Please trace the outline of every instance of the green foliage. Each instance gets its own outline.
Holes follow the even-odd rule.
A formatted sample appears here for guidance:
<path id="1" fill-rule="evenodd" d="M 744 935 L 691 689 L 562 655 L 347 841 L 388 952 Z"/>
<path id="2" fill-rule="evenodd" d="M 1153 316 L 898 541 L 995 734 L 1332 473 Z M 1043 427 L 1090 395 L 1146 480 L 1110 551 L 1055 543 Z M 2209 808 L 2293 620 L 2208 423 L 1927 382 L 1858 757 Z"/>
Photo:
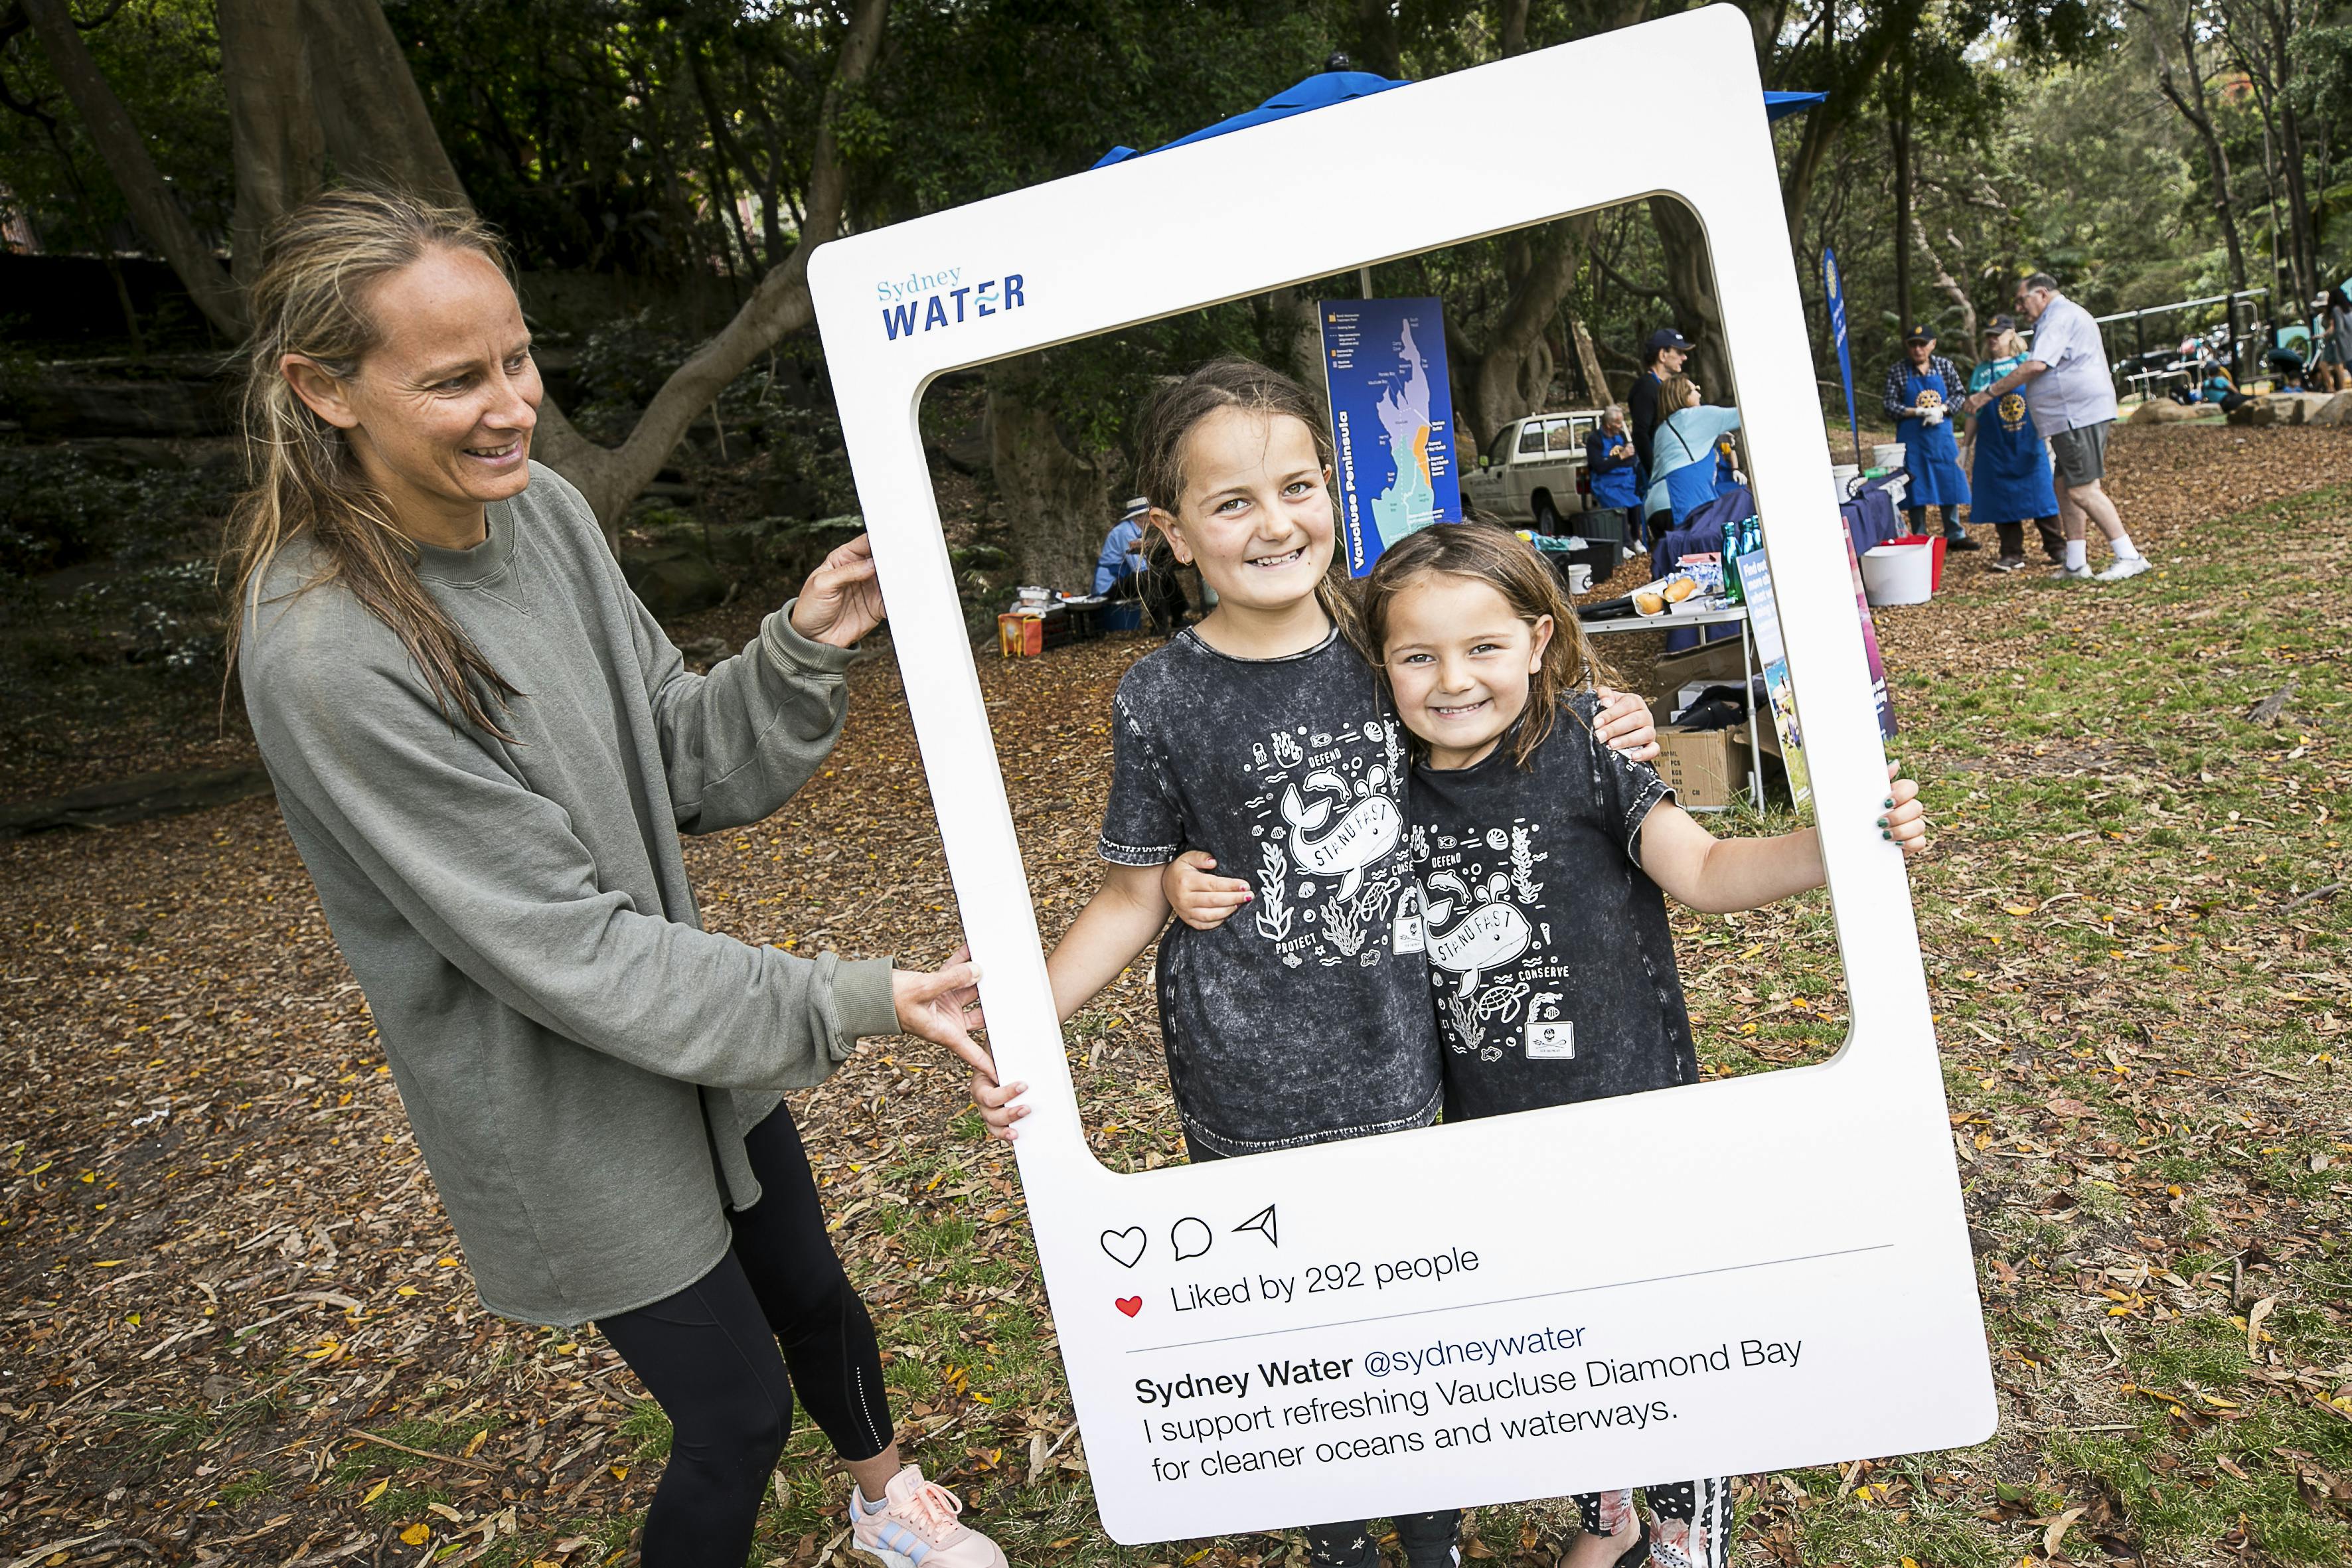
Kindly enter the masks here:
<path id="1" fill-rule="evenodd" d="M 200 229 L 226 236 L 233 196 L 227 109 L 218 70 L 218 42 L 214 9 L 207 0 L 129 0 L 107 16 L 82 35 L 98 66 L 133 113 L 157 166 Z M 7 108 L 0 110 L 0 218 L 22 218 L 46 250 L 84 253 L 137 246 L 126 207 L 30 32 L 0 27 L 0 84 Z"/>

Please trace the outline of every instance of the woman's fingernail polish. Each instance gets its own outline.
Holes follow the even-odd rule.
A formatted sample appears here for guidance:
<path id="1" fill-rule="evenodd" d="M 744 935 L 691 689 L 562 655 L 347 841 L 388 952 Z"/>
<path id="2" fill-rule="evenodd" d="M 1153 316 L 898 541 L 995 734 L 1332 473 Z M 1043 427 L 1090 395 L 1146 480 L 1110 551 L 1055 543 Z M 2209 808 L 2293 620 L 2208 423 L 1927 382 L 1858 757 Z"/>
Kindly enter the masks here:
<path id="1" fill-rule="evenodd" d="M 1891 841 L 1893 837 L 1890 831 L 1882 830 L 1882 837 L 1883 839 Z"/>
<path id="2" fill-rule="evenodd" d="M 1885 799 L 1883 803 L 1884 807 L 1891 809 L 1895 805 L 1894 799 L 1890 796 Z"/>
<path id="3" fill-rule="evenodd" d="M 1888 819 L 1883 816 L 1876 819 L 1876 825 L 1884 828 L 1887 827 L 1888 824 Z"/>

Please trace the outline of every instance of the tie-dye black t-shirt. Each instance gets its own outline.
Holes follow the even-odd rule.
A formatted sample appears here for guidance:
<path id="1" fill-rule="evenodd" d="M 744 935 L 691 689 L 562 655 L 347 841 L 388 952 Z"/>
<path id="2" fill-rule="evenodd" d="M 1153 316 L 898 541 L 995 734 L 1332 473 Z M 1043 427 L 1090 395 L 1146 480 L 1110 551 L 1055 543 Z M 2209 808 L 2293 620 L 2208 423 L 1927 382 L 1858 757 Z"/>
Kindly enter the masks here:
<path id="1" fill-rule="evenodd" d="M 1630 762 L 1593 739 L 1594 699 L 1580 692 L 1566 700 L 1529 768 L 1517 767 L 1508 734 L 1486 760 L 1461 771 L 1415 767 L 1410 788 L 1410 842 L 1426 917 L 1429 976 L 1444 1045 L 1447 1121 L 1507 1113 L 1695 1082 L 1696 1059 L 1662 892 L 1638 865 L 1638 833 L 1650 810 L 1672 793 L 1649 765 Z"/>
<path id="2" fill-rule="evenodd" d="M 1238 1155 L 1423 1125 L 1434 1120 L 1443 1097 L 1402 803 L 1408 742 L 1375 671 L 1336 633 L 1306 653 L 1260 661 L 1221 654 L 1188 630 L 1130 668 L 1117 693 L 1113 776 L 1098 853 L 1115 865 L 1157 867 L 1194 847 L 1214 855 L 1220 875 L 1250 879 L 1256 898 L 1212 931 L 1172 924 L 1160 943 L 1158 995 L 1173 1090 L 1191 1142 L 1218 1155 Z"/>

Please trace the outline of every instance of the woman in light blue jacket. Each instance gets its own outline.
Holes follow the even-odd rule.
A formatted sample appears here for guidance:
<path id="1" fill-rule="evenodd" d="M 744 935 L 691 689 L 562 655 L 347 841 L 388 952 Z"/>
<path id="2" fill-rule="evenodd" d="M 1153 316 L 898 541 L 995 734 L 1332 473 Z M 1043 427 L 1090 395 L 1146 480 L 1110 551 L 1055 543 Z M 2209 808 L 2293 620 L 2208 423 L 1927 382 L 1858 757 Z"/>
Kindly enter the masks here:
<path id="1" fill-rule="evenodd" d="M 1740 426 L 1741 417 L 1737 407 L 1708 405 L 1702 403 L 1699 389 L 1685 376 L 1671 377 L 1660 391 L 1660 406 L 1674 410 L 1658 426 L 1653 437 L 1650 483 L 1643 509 L 1647 517 L 1668 511 L 1675 526 L 1716 495 L 1716 447 L 1724 436 Z"/>

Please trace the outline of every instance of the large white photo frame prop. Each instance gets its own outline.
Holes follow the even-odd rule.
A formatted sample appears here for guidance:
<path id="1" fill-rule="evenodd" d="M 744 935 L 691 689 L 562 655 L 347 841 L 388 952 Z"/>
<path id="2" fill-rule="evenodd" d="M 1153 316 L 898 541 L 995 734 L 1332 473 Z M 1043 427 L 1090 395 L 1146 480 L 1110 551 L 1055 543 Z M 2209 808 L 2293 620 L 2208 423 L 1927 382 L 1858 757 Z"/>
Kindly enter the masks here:
<path id="1" fill-rule="evenodd" d="M 1908 888 L 1899 852 L 1874 830 L 1885 767 L 1748 20 L 1719 5 L 1465 71 L 840 240 L 814 254 L 810 283 L 929 785 L 1003 1073 L 1032 1084 L 1017 1160 L 1104 1528 L 1128 1544 L 1972 1445 L 1993 1433 L 1997 1413 Z M 1087 1149 L 1048 988 L 1036 921 L 918 430 L 919 398 L 943 372 L 1662 191 L 1685 199 L 1706 226 L 1804 728 L 1853 1018 L 1846 1047 L 1829 1063 L 1517 1116 L 1132 1175 L 1106 1171 Z M 1578 154 L 1562 126 L 1643 123 L 1662 70 L 1709 114 L 1708 132 L 1629 161 Z M 1556 156 L 1464 158 L 1463 147 L 1554 149 Z"/>

